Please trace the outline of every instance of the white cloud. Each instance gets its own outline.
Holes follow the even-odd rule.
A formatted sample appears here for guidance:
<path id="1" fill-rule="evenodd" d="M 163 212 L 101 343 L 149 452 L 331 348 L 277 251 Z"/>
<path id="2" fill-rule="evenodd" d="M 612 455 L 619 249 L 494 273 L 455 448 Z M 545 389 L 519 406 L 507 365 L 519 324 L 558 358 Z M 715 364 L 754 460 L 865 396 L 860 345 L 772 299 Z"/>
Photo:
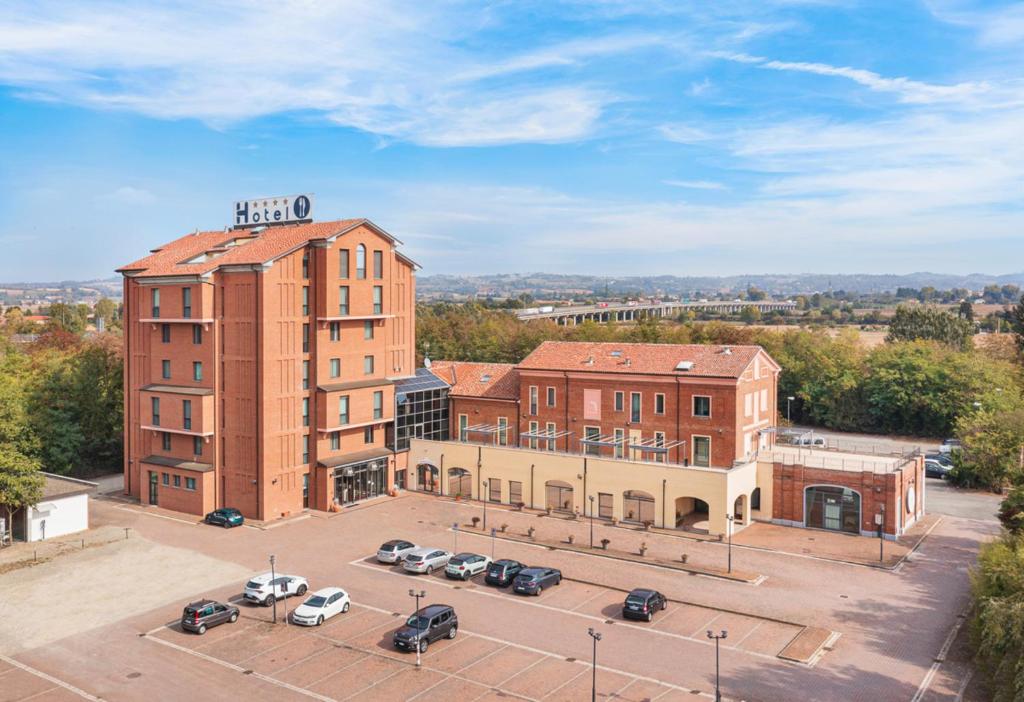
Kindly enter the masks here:
<path id="1" fill-rule="evenodd" d="M 707 141 L 712 138 L 712 134 L 702 128 L 687 124 L 675 123 L 677 124 L 665 124 L 658 127 L 658 131 L 660 135 L 669 141 L 685 144 L 694 144 Z"/>
<path id="2" fill-rule="evenodd" d="M 729 187 L 722 183 L 703 180 L 664 180 L 663 183 L 670 186 L 683 188 L 705 190 L 725 190 Z"/>
<path id="3" fill-rule="evenodd" d="M 150 204 L 156 201 L 157 198 L 149 191 L 145 189 L 128 186 L 122 186 L 111 192 L 106 195 L 105 199 L 126 204 Z"/>

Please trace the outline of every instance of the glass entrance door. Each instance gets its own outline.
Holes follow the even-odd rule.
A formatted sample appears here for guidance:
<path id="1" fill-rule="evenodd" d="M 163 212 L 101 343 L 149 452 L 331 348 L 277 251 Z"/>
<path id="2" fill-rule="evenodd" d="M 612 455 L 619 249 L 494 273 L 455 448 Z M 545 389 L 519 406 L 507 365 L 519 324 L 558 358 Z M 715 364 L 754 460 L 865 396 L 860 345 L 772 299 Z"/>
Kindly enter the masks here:
<path id="1" fill-rule="evenodd" d="M 158 504 L 158 474 L 155 472 L 149 472 L 149 503 L 154 506 Z"/>
<path id="2" fill-rule="evenodd" d="M 385 460 L 377 460 L 352 466 L 344 467 L 335 477 L 335 494 L 338 501 L 343 504 L 349 504 L 381 495 L 386 491 L 386 477 L 387 469 Z"/>

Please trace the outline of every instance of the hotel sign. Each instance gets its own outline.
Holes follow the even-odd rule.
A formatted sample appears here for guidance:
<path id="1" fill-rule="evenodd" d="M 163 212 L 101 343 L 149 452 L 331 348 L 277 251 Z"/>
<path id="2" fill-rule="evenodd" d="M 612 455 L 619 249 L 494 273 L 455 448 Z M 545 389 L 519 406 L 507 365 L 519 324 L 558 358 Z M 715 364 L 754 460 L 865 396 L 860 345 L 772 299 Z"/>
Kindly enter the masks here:
<path id="1" fill-rule="evenodd" d="M 280 197 L 260 198 L 235 202 L 234 211 L 234 228 L 243 227 L 293 223 L 311 221 L 312 213 L 313 195 L 304 194 Z"/>

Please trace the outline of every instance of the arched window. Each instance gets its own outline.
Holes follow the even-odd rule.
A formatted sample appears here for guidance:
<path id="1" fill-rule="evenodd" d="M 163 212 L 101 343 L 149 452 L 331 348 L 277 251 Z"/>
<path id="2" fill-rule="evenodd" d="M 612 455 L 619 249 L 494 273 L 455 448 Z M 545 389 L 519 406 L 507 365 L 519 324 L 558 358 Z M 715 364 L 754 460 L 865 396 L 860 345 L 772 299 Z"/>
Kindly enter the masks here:
<path id="1" fill-rule="evenodd" d="M 366 247 L 361 244 L 357 246 L 356 253 L 356 275 L 357 279 L 366 279 Z"/>

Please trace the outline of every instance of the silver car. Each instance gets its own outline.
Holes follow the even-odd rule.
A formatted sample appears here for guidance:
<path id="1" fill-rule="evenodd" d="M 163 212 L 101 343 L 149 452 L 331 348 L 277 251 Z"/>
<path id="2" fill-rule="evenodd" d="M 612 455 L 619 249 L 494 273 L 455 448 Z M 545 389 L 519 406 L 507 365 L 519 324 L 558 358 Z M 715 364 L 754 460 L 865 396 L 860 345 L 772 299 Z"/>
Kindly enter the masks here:
<path id="1" fill-rule="evenodd" d="M 376 557 L 379 562 L 395 564 L 401 561 L 411 552 L 417 548 L 415 544 L 404 540 L 391 540 L 381 545 L 377 552 Z"/>
<path id="2" fill-rule="evenodd" d="M 430 574 L 436 569 L 445 567 L 452 554 L 446 550 L 433 548 L 416 548 L 405 556 L 403 562 L 403 566 L 406 571 L 414 573 L 425 573 Z"/>

